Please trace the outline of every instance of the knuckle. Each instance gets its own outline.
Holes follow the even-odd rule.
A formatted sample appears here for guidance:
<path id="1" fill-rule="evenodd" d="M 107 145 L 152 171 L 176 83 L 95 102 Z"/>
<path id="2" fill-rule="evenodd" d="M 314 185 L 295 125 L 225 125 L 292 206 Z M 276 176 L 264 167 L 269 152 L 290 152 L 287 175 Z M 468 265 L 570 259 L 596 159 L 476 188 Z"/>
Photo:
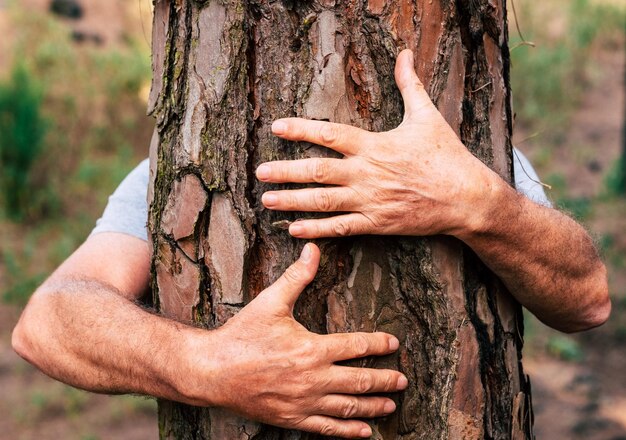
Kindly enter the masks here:
<path id="1" fill-rule="evenodd" d="M 331 423 L 325 422 L 319 426 L 319 433 L 326 436 L 331 436 L 336 434 L 337 432 L 335 428 Z"/>
<path id="2" fill-rule="evenodd" d="M 348 398 L 342 406 L 342 408 L 340 411 L 340 416 L 345 419 L 352 418 L 356 416 L 358 412 L 359 406 L 357 399 L 353 398 Z"/>
<path id="3" fill-rule="evenodd" d="M 328 193 L 328 191 L 320 190 L 315 193 L 314 198 L 314 203 L 316 208 L 320 211 L 324 212 L 333 210 L 333 202 L 332 198 Z"/>
<path id="4" fill-rule="evenodd" d="M 357 393 L 362 394 L 372 391 L 373 385 L 373 381 L 372 376 L 368 373 L 364 371 L 359 371 L 356 376 L 355 386 Z"/>
<path id="5" fill-rule="evenodd" d="M 343 347 L 343 341 L 338 340 L 339 336 L 335 334 L 321 335 L 320 337 L 323 338 L 321 346 L 324 350 L 320 350 L 323 354 L 324 359 L 332 362 L 334 360 L 337 353 L 338 347 Z"/>
<path id="6" fill-rule="evenodd" d="M 352 227 L 350 223 L 346 221 L 336 221 L 334 225 L 333 226 L 333 231 L 337 236 L 341 237 L 345 237 L 350 235 L 352 231 Z"/>
<path id="7" fill-rule="evenodd" d="M 365 336 L 361 334 L 355 334 L 352 339 L 352 347 L 355 357 L 362 357 L 367 355 L 369 351 L 369 342 Z"/>
<path id="8" fill-rule="evenodd" d="M 271 171 L 272 177 L 277 180 L 285 180 L 287 177 L 289 173 L 288 172 L 288 165 L 286 164 L 278 164 L 272 168 Z"/>
<path id="9" fill-rule="evenodd" d="M 293 402 L 295 406 L 301 408 L 305 408 L 309 406 L 309 402 L 308 401 L 315 388 L 315 378 L 311 375 L 305 375 L 301 383 L 293 386 Z"/>
<path id="10" fill-rule="evenodd" d="M 317 345 L 314 340 L 308 339 L 304 340 L 306 341 L 302 341 L 301 345 L 301 349 L 303 353 L 304 356 L 308 359 L 314 359 L 318 350 Z"/>
<path id="11" fill-rule="evenodd" d="M 320 129 L 320 138 L 324 143 L 329 144 L 334 144 L 338 141 L 339 137 L 339 131 L 337 126 L 332 124 L 324 124 Z"/>
<path id="12" fill-rule="evenodd" d="M 307 138 L 307 129 L 298 125 L 298 124 L 293 125 L 295 126 L 290 127 L 292 135 L 295 141 L 296 140 L 303 140 Z"/>
<path id="13" fill-rule="evenodd" d="M 288 267 L 284 274 L 285 279 L 291 284 L 299 284 L 301 281 L 303 277 L 301 269 L 296 265 L 295 264 Z"/>
<path id="14" fill-rule="evenodd" d="M 330 410 L 331 412 L 332 410 L 332 401 L 331 403 L 328 399 L 322 398 L 318 398 L 315 403 L 315 408 L 317 413 L 320 414 L 328 414 Z"/>
<path id="15" fill-rule="evenodd" d="M 284 427 L 297 425 L 300 419 L 297 413 L 293 408 L 292 405 L 286 404 L 284 402 L 280 403 L 273 402 L 276 408 L 276 412 L 273 416 L 273 423 L 280 426 L 284 426 Z M 264 406 L 265 405 L 269 406 L 271 404 L 264 402 Z"/>
<path id="16" fill-rule="evenodd" d="M 399 373 L 395 372 L 387 372 L 385 375 L 384 385 L 385 389 L 385 391 L 394 391 L 396 390 L 399 377 Z"/>
<path id="17" fill-rule="evenodd" d="M 412 83 L 413 88 L 419 91 L 421 91 L 425 90 L 423 84 L 417 75 L 416 75 L 414 76 L 413 77 Z"/>
<path id="18" fill-rule="evenodd" d="M 310 401 L 309 399 L 314 390 L 312 383 L 312 379 L 308 378 L 306 382 L 302 381 L 302 383 L 293 386 L 291 391 L 290 389 L 290 398 L 294 406 L 302 409 L 310 407 Z"/>
<path id="19" fill-rule="evenodd" d="M 326 161 L 317 159 L 312 164 L 311 176 L 313 180 L 317 183 L 323 183 L 327 181 L 328 175 L 328 164 Z"/>
<path id="20" fill-rule="evenodd" d="M 296 196 L 293 195 L 288 192 L 285 196 L 283 200 L 283 206 L 288 209 L 293 209 L 297 207 L 298 202 Z"/>
<path id="21" fill-rule="evenodd" d="M 301 368 L 304 370 L 303 375 L 303 382 L 307 388 L 315 388 L 323 381 L 323 377 L 317 367 L 323 362 L 320 355 L 319 344 L 316 343 L 316 339 L 308 338 L 301 342 L 297 354 Z"/>

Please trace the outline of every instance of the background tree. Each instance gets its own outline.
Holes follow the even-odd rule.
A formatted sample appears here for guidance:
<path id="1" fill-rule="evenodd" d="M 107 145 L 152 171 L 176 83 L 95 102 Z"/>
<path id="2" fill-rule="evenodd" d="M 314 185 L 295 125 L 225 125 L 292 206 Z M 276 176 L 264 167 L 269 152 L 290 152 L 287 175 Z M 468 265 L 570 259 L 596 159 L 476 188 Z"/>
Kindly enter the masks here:
<path id="1" fill-rule="evenodd" d="M 32 181 L 31 171 L 44 145 L 44 140 L 48 126 L 48 122 L 42 114 L 41 109 L 43 98 L 43 89 L 24 62 L 14 65 L 11 74 L 10 81 L 0 83 L 0 200 L 4 202 L 7 216 L 15 220 L 20 220 L 27 216 L 32 207 L 32 192 L 34 188 Z"/>
<path id="2" fill-rule="evenodd" d="M 622 155 L 620 156 L 618 165 L 619 169 L 618 173 L 619 177 L 618 188 L 619 193 L 626 196 L 626 100 L 624 100 L 624 122 L 622 126 Z M 626 85 L 626 71 L 624 71 L 624 85 Z"/>
<path id="3" fill-rule="evenodd" d="M 153 274 L 154 301 L 162 314 L 210 328 L 223 324 L 257 293 L 272 282 L 297 256 L 304 242 L 292 239 L 280 226 L 303 215 L 262 210 L 260 195 L 270 187 L 253 178 L 256 165 L 271 160 L 330 155 L 330 151 L 307 144 L 291 144 L 271 136 L 270 127 L 274 118 L 294 116 L 352 124 L 368 130 L 383 131 L 396 127 L 403 117 L 402 101 L 393 81 L 394 62 L 400 48 L 414 49 L 417 71 L 433 101 L 470 150 L 507 180 L 511 180 L 511 119 L 505 3 L 499 1 L 370 0 L 361 2 L 309 1 L 184 1 L 156 0 L 153 37 L 153 85 L 148 109 L 156 115 L 158 129 L 151 150 L 152 183 L 149 228 L 154 249 Z M 365 331 L 381 330 L 397 335 L 402 345 L 396 356 L 360 362 L 369 366 L 398 368 L 409 377 L 410 387 L 400 395 L 397 413 L 373 423 L 374 438 L 395 439 L 504 438 L 531 438 L 530 388 L 521 366 L 522 324 L 520 307 L 469 249 L 453 238 L 357 237 L 319 242 L 324 256 L 318 276 L 296 306 L 296 317 L 314 332 Z M 216 409 L 202 409 L 164 401 L 158 403 L 161 438 L 227 439 L 314 438 L 311 434 L 291 433 L 245 421 Z"/>

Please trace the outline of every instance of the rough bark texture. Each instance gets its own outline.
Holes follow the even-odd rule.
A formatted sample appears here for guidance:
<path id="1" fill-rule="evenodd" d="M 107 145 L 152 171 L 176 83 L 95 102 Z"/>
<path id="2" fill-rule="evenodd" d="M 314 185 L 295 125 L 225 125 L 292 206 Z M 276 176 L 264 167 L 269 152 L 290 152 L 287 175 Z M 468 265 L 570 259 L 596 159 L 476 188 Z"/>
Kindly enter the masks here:
<path id="1" fill-rule="evenodd" d="M 270 136 L 270 123 L 278 117 L 295 116 L 346 123 L 377 131 L 393 129 L 402 119 L 402 102 L 393 80 L 395 57 L 401 48 L 413 48 L 418 72 L 429 94 L 468 148 L 509 182 L 511 177 L 511 111 L 509 102 L 506 12 L 503 0 L 366 0 L 350 1 L 226 0 L 190 1 L 156 0 L 153 42 L 154 81 L 149 105 L 159 124 L 151 150 L 150 228 L 154 254 L 152 277 L 155 303 L 162 314 L 210 328 L 222 325 L 258 292 L 275 280 L 297 256 L 304 243 L 291 238 L 279 223 L 305 215 L 263 210 L 259 196 L 270 187 L 255 180 L 252 171 L 263 161 L 329 155 L 329 151 L 305 143 L 289 143 Z M 386 331 L 398 336 L 402 345 L 397 355 L 360 361 L 359 365 L 398 368 L 408 376 L 411 387 L 395 397 L 399 405 L 395 415 L 372 422 L 375 439 L 531 439 L 532 418 L 529 385 L 521 367 L 522 319 L 520 307 L 469 249 L 453 238 L 356 237 L 319 242 L 323 256 L 319 275 L 297 303 L 296 317 L 314 332 Z M 310 439 L 318 436 L 273 428 L 240 419 L 219 410 L 195 408 L 161 400 L 159 407 L 160 438 L 195 439 Z"/>

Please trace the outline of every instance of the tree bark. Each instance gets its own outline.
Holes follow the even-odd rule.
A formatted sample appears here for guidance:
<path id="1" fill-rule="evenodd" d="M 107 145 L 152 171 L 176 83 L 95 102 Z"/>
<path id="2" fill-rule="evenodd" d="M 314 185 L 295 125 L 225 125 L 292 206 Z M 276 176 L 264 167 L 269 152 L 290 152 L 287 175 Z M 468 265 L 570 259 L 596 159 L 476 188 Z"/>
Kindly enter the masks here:
<path id="1" fill-rule="evenodd" d="M 506 13 L 504 0 L 447 1 L 443 0 L 277 1 L 261 0 L 156 0 L 153 37 L 153 85 L 148 109 L 157 117 L 157 132 L 151 148 L 150 229 L 153 248 L 152 284 L 155 306 L 166 316 L 212 329 L 222 325 L 295 260 L 305 242 L 291 238 L 280 224 L 311 214 L 264 211 L 259 197 L 271 187 L 254 179 L 254 169 L 264 161 L 331 155 L 329 151 L 311 144 L 286 142 L 270 135 L 271 122 L 280 117 L 296 116 L 345 123 L 376 131 L 391 130 L 402 121 L 402 101 L 393 79 L 395 57 L 403 47 L 414 50 L 417 71 L 428 93 L 467 147 L 504 179 L 511 182 L 511 118 Z M 532 439 L 530 387 L 521 365 L 522 310 L 494 275 L 461 242 L 449 237 L 412 238 L 371 236 L 319 241 L 323 259 L 318 275 L 296 305 L 296 317 L 313 332 L 387 331 L 399 337 L 401 345 L 397 355 L 354 362 L 371 367 L 397 368 L 409 377 L 410 387 L 395 397 L 399 408 L 392 416 L 372 421 L 374 439 Z M 319 436 L 259 425 L 215 409 L 196 408 L 172 402 L 159 401 L 160 438 L 193 439 L 311 439 Z"/>

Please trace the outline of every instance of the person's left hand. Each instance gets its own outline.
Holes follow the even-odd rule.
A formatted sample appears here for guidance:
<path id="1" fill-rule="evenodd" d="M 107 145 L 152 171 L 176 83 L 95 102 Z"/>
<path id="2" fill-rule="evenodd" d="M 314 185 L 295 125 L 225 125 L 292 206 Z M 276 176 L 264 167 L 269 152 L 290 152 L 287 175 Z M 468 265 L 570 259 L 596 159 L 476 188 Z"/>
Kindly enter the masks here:
<path id="1" fill-rule="evenodd" d="M 300 220 L 290 225 L 289 232 L 297 238 L 310 238 L 368 234 L 423 235 L 444 234 L 461 235 L 481 226 L 491 213 L 489 192 L 495 189 L 501 179 L 468 151 L 433 104 L 413 68 L 413 57 L 411 51 L 405 49 L 398 57 L 395 75 L 405 106 L 404 120 L 396 129 L 382 133 L 374 133 L 346 125 L 296 118 L 282 119 L 274 122 L 272 129 L 274 134 L 288 140 L 309 142 L 325 146 L 343 154 L 343 159 L 321 158 L 271 162 L 260 165 L 256 172 L 257 178 L 263 182 L 284 183 L 317 183 L 334 186 L 266 192 L 261 200 L 268 209 L 290 211 L 341 212 L 341 214 L 323 219 Z"/>

